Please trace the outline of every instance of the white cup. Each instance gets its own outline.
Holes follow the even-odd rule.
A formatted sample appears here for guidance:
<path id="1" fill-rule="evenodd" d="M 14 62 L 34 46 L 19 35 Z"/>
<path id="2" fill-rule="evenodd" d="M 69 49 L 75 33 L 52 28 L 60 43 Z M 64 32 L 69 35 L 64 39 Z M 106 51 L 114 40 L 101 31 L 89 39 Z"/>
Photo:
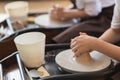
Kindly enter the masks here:
<path id="1" fill-rule="evenodd" d="M 23 62 L 26 67 L 31 68 L 40 67 L 43 63 L 44 65 L 45 59 L 44 61 L 45 49 L 45 43 L 46 35 L 44 33 L 38 32 L 26 32 L 28 33 L 24 33 L 20 35 L 19 35 L 16 37 L 15 37 L 14 41 L 17 48 L 19 52 L 21 58 Z"/>
<path id="2" fill-rule="evenodd" d="M 29 6 L 27 1 L 16 1 L 8 3 L 5 5 L 5 9 L 6 13 L 8 13 L 10 17 L 10 19 L 12 23 L 13 25 L 14 23 L 13 28 L 17 30 L 18 29 L 24 28 L 26 26 L 27 22 L 28 13 L 29 9 Z M 16 22 L 18 25 L 15 25 Z"/>

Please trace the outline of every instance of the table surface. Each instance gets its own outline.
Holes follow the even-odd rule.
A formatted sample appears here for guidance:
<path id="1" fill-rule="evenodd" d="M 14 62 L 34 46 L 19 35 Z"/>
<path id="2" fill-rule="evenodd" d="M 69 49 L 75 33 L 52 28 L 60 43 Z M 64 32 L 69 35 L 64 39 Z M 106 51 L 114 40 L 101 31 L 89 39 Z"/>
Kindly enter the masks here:
<path id="1" fill-rule="evenodd" d="M 8 74 L 7 72 L 6 77 L 7 78 L 9 79 L 7 80 L 15 80 L 13 79 L 18 80 L 22 80 L 20 74 L 19 69 L 17 64 L 12 64 L 14 65 L 9 66 L 7 70 L 8 70 Z M 120 73 L 117 74 L 113 76 L 113 80 L 120 80 Z M 97 79 L 100 80 L 105 80 L 101 78 L 102 79 Z M 4 79 L 6 80 L 8 79 Z"/>
<path id="2" fill-rule="evenodd" d="M 67 7 L 72 4 L 71 3 L 69 0 L 31 0 L 27 2 L 29 2 L 29 13 L 44 13 L 48 12 L 49 9 L 54 5 L 59 3 L 62 7 Z M 4 6 L 6 6 L 4 5 L 10 2 L 13 2 L 8 0 L 7 0 L 5 1 L 0 1 L 0 12 L 5 12 Z"/>
<path id="3" fill-rule="evenodd" d="M 10 57 L 3 62 L 5 63 L 2 63 L 3 69 L 4 79 L 7 80 L 22 80 L 21 77 L 18 64 L 16 59 L 15 55 L 11 57 Z M 120 73 L 118 73 L 112 77 L 113 79 L 114 80 L 120 80 Z M 96 79 L 99 80 L 105 80 L 102 78 L 98 78 L 100 79 Z M 40 79 L 35 79 L 38 80 Z"/>

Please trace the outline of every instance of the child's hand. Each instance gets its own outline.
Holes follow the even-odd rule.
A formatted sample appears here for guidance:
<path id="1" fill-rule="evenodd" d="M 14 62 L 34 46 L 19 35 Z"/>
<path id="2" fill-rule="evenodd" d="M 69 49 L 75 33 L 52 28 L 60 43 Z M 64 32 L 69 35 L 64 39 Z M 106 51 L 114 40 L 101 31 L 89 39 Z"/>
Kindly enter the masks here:
<path id="1" fill-rule="evenodd" d="M 70 46 L 72 50 L 73 51 L 75 56 L 77 56 L 90 51 L 93 50 L 95 40 L 97 39 L 94 37 L 89 36 L 85 33 L 80 33 L 80 36 L 78 36 L 71 40 L 71 45 Z"/>
<path id="2" fill-rule="evenodd" d="M 64 14 L 63 11 L 64 13 L 64 8 L 60 7 L 61 6 L 56 6 L 54 5 L 50 11 L 49 14 L 50 14 L 50 18 L 54 20 L 62 20 L 63 14 Z"/>

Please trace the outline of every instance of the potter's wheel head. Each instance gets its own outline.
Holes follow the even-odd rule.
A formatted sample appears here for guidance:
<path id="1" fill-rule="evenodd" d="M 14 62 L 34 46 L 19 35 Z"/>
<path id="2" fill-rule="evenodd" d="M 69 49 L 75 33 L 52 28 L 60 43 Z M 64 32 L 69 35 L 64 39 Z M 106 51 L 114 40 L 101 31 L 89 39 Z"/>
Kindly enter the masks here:
<path id="1" fill-rule="evenodd" d="M 55 60 L 56 62 L 63 70 L 74 73 L 75 72 L 91 72 L 100 71 L 105 69 L 110 66 L 111 62 L 111 59 L 103 54 L 99 52 L 95 51 L 91 52 L 90 55 L 93 61 L 88 64 L 81 64 L 75 60 L 75 58 L 73 56 L 74 54 L 71 49 L 66 50 L 62 51 L 58 54 L 57 53 Z"/>
<path id="2" fill-rule="evenodd" d="M 35 18 L 35 23 L 39 25 L 44 28 L 61 28 L 70 27 L 78 21 L 75 19 L 70 20 L 66 21 L 58 22 L 51 21 L 49 17 L 49 14 L 42 14 L 44 15 L 40 15 Z"/>

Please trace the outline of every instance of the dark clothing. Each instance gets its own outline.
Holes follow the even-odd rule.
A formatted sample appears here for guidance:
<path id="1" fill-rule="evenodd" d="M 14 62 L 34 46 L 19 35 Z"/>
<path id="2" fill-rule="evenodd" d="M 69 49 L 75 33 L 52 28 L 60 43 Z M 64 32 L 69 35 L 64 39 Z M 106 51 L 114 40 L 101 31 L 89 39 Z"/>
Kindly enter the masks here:
<path id="1" fill-rule="evenodd" d="M 52 39 L 56 42 L 59 43 L 68 43 L 72 40 L 71 39 L 77 36 L 79 36 L 79 32 L 85 32 L 89 35 L 97 37 L 99 36 L 110 27 L 113 14 L 114 4 L 113 6 L 105 8 L 102 9 L 102 11 L 98 16 L 87 19 L 84 19 L 80 21 L 80 22 L 69 28 L 64 31 Z"/>

